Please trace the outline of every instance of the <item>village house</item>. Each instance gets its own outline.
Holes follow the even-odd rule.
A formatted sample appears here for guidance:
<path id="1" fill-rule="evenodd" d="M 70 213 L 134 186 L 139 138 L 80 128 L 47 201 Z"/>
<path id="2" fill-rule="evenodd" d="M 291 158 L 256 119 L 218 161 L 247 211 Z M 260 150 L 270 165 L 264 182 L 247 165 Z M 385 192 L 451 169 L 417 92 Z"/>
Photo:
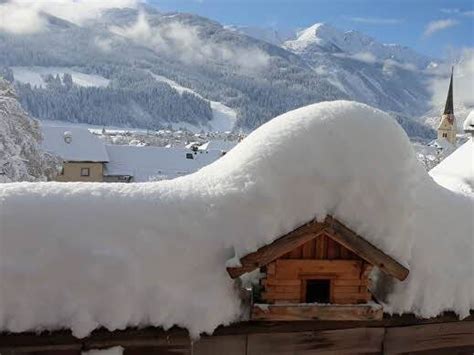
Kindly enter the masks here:
<path id="1" fill-rule="evenodd" d="M 75 127 L 43 126 L 42 127 L 43 138 L 42 147 L 47 151 L 60 157 L 63 161 L 62 168 L 55 180 L 65 182 L 77 181 L 92 182 L 103 182 L 105 166 L 109 159 L 105 146 L 98 138 L 90 133 L 87 129 Z"/>
<path id="2" fill-rule="evenodd" d="M 170 179 L 190 174 L 215 161 L 233 147 L 235 143 L 231 142 L 211 141 L 200 145 L 185 147 L 161 147 L 105 144 L 101 139 L 86 128 L 76 127 L 42 126 L 43 138 L 42 146 L 45 150 L 60 157 L 64 162 L 60 174 L 56 177 L 56 181 L 67 182 L 77 181 L 100 182 L 143 182 Z"/>
<path id="3" fill-rule="evenodd" d="M 184 147 L 172 147 L 168 148 L 162 147 L 142 146 L 116 145 L 105 145 L 110 159 L 106 166 L 104 174 L 104 181 L 109 182 L 119 182 L 129 178 L 126 182 L 143 182 L 170 179 L 190 174 L 213 162 L 222 156 L 222 152 L 218 150 L 210 150 L 206 151 L 198 150 L 191 150 Z"/>
<path id="4" fill-rule="evenodd" d="M 429 172 L 430 176 L 440 185 L 450 190 L 466 194 L 474 194 L 474 148 L 472 140 L 472 137 L 436 166 Z M 474 133 L 474 111 L 471 111 L 464 123 L 464 129 L 465 133 L 473 135 Z"/>
<path id="5" fill-rule="evenodd" d="M 465 133 L 470 134 L 473 138 L 474 136 L 474 110 L 472 110 L 469 114 L 465 121 L 463 126 Z"/>

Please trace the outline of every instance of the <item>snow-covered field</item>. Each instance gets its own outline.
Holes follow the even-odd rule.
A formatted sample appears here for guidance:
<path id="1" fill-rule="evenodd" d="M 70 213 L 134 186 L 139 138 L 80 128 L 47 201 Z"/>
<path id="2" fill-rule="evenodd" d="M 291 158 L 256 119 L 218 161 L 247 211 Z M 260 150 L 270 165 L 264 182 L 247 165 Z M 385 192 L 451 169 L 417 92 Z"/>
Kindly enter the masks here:
<path id="1" fill-rule="evenodd" d="M 234 126 L 237 119 L 237 115 L 236 111 L 229 107 L 219 102 L 215 101 L 208 100 L 204 98 L 200 95 L 194 91 L 188 88 L 184 87 L 180 85 L 174 81 L 163 76 L 154 74 L 154 73 L 149 72 L 156 80 L 167 83 L 173 88 L 180 93 L 187 92 L 195 95 L 205 100 L 209 101 L 213 115 L 213 120 L 209 123 L 209 127 L 202 127 L 202 128 L 214 131 L 224 132 L 232 130 Z M 198 127 L 189 124 L 184 127 L 192 131 L 197 131 L 201 130 L 201 127 Z M 178 126 L 174 128 L 178 128 L 182 126 L 181 122 Z"/>
<path id="2" fill-rule="evenodd" d="M 0 186 L 0 329 L 14 332 L 35 329 L 71 328 L 76 336 L 83 337 L 101 325 L 111 330 L 131 326 L 158 325 L 166 328 L 176 325 L 186 327 L 194 337 L 202 332 L 212 332 L 217 326 L 239 320 L 242 314 L 238 292 L 226 271 L 226 264 L 315 218 L 319 220 L 330 214 L 409 268 L 411 272 L 405 281 L 378 279 L 377 289 L 386 292 L 385 309 L 390 312 L 412 312 L 421 317 L 431 317 L 449 310 L 464 318 L 474 306 L 473 197 L 454 193 L 437 185 L 417 161 L 408 137 L 398 124 L 385 113 L 362 104 L 344 101 L 336 101 L 312 105 L 284 114 L 263 125 L 223 157 L 194 174 L 168 181 L 138 184 L 48 183 L 28 183 L 4 184 Z"/>
<path id="3" fill-rule="evenodd" d="M 127 128 L 115 126 L 91 125 L 93 124 L 80 123 L 64 121 L 48 120 L 42 120 L 38 122 L 43 126 L 52 127 L 80 127 L 88 129 L 92 132 L 96 133 L 100 133 L 104 128 L 107 132 L 122 133 L 124 134 L 129 133 L 145 133 L 150 130 L 138 128 Z"/>
<path id="4" fill-rule="evenodd" d="M 61 78 L 66 73 L 71 75 L 73 82 L 77 85 L 85 87 L 105 87 L 109 85 L 109 80 L 101 76 L 82 73 L 65 67 L 24 67 L 18 66 L 16 67 L 11 67 L 15 80 L 22 83 L 28 83 L 34 86 L 42 87 L 46 85 L 44 79 L 49 74 L 55 76 L 59 74 Z"/>

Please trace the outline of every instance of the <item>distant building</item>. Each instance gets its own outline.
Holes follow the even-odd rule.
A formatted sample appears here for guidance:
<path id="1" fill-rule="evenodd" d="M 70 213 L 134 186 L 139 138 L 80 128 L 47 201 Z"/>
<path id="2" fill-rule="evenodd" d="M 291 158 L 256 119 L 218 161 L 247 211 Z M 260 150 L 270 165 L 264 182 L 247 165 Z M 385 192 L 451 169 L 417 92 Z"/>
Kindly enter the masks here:
<path id="1" fill-rule="evenodd" d="M 106 166 L 104 174 L 104 181 L 109 182 L 142 182 L 171 179 L 193 173 L 205 166 L 210 164 L 222 156 L 222 152 L 218 150 L 201 151 L 193 149 L 188 149 L 184 147 L 176 148 L 155 147 L 149 146 L 109 145 L 105 145 L 110 159 Z"/>
<path id="2" fill-rule="evenodd" d="M 474 110 L 472 110 L 464 122 L 463 128 L 465 133 L 470 134 L 474 139 Z"/>
<path id="3" fill-rule="evenodd" d="M 450 143 L 454 145 L 456 144 L 456 120 L 454 115 L 453 98 L 453 71 L 451 75 L 447 98 L 445 107 L 444 112 L 437 130 L 438 136 L 438 140 L 445 139 Z"/>
<path id="4" fill-rule="evenodd" d="M 469 195 L 474 195 L 474 118 L 474 111 L 471 111 L 464 123 L 464 129 L 465 133 L 471 134 L 471 138 L 457 149 L 445 159 L 431 170 L 429 173 L 438 184 L 452 191 Z"/>
<path id="5" fill-rule="evenodd" d="M 225 140 L 219 139 L 221 140 L 215 140 L 209 141 L 203 144 L 202 144 L 198 147 L 198 151 L 219 151 L 224 155 L 234 147 L 237 143 L 233 141 Z"/>
<path id="6" fill-rule="evenodd" d="M 473 150 L 474 150 L 472 138 L 471 138 L 430 171 L 429 173 L 438 184 L 450 190 L 461 193 L 470 195 L 474 194 L 474 157 Z"/>
<path id="7" fill-rule="evenodd" d="M 102 182 L 103 180 L 105 165 L 109 160 L 105 146 L 101 140 L 84 128 L 72 127 L 66 127 L 42 126 L 43 138 L 42 146 L 44 150 L 60 157 L 63 161 L 62 170 L 55 180 L 64 182 L 69 181 Z"/>
<path id="8" fill-rule="evenodd" d="M 85 128 L 79 127 L 60 127 L 42 126 L 44 139 L 42 145 L 45 150 L 64 159 L 61 174 L 56 177 L 56 181 L 125 182 L 142 182 L 171 179 L 193 173 L 218 159 L 234 146 L 236 142 L 212 141 L 202 145 L 194 144 L 184 147 L 161 147 L 105 144 L 102 140 Z"/>

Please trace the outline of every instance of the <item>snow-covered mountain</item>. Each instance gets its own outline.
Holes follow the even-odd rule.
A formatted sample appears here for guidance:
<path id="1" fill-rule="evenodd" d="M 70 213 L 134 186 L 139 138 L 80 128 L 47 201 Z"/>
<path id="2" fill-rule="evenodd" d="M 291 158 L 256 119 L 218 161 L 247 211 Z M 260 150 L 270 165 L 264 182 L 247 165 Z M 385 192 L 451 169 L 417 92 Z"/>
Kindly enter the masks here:
<path id="1" fill-rule="evenodd" d="M 372 61 L 341 48 L 328 50 L 326 45 L 310 46 L 296 46 L 295 41 L 286 42 L 283 47 L 249 36 L 250 32 L 226 27 L 214 21 L 195 15 L 179 13 L 162 13 L 147 5 L 137 9 L 114 9 L 103 12 L 102 16 L 77 24 L 42 13 L 47 27 L 42 31 L 22 35 L 0 32 L 0 73 L 15 80 L 22 104 L 31 113 L 40 119 L 61 120 L 99 125 L 125 126 L 138 128 L 189 127 L 212 129 L 216 124 L 227 129 L 232 121 L 236 129 L 251 130 L 279 114 L 310 103 L 339 99 L 351 99 L 367 103 L 405 117 L 418 116 L 427 110 L 429 94 L 424 83 L 427 74 L 420 70 L 401 64 L 394 60 Z M 416 135 L 423 131 L 421 124 L 416 122 L 404 126 L 410 135 Z M 72 79 L 67 84 L 64 80 L 64 74 L 68 74 Z M 421 126 L 414 130 L 410 127 L 417 124 Z"/>
<path id="2" fill-rule="evenodd" d="M 323 52 L 330 53 L 352 55 L 356 58 L 370 62 L 392 60 L 405 65 L 410 65 L 420 69 L 424 69 L 428 67 L 433 60 L 407 47 L 396 44 L 384 44 L 377 41 L 373 38 L 357 31 L 342 31 L 324 23 L 317 23 L 298 32 L 296 39 L 287 41 L 282 45 L 286 48 L 296 53 L 304 55 L 314 54 Z"/>
<path id="3" fill-rule="evenodd" d="M 431 75 L 432 60 L 408 48 L 397 45 L 388 45 L 380 43 L 368 36 L 355 31 L 344 32 L 326 24 L 319 23 L 299 32 L 296 39 L 284 43 L 283 47 L 303 58 L 312 68 L 317 73 L 342 91 L 352 99 L 359 101 L 406 116 L 416 116 L 428 108 L 430 93 L 428 89 L 428 82 Z"/>
<path id="4" fill-rule="evenodd" d="M 226 28 L 246 35 L 275 45 L 280 46 L 287 40 L 294 36 L 294 32 L 290 31 L 283 31 L 268 27 L 246 26 L 242 26 L 230 25 L 225 27 Z"/>

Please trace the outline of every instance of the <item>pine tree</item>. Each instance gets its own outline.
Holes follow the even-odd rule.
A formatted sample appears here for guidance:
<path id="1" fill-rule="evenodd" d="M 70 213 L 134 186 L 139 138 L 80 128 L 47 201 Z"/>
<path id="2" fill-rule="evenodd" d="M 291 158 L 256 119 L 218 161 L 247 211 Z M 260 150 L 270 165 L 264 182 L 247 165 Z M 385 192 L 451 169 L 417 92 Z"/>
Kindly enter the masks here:
<path id="1" fill-rule="evenodd" d="M 30 181 L 45 180 L 54 176 L 57 170 L 59 160 L 41 150 L 39 144 L 41 140 L 41 132 L 37 121 L 30 118 L 27 113 L 23 110 L 17 100 L 16 93 L 8 82 L 0 78 L 0 148 L 0 182 L 25 181 Z"/>

